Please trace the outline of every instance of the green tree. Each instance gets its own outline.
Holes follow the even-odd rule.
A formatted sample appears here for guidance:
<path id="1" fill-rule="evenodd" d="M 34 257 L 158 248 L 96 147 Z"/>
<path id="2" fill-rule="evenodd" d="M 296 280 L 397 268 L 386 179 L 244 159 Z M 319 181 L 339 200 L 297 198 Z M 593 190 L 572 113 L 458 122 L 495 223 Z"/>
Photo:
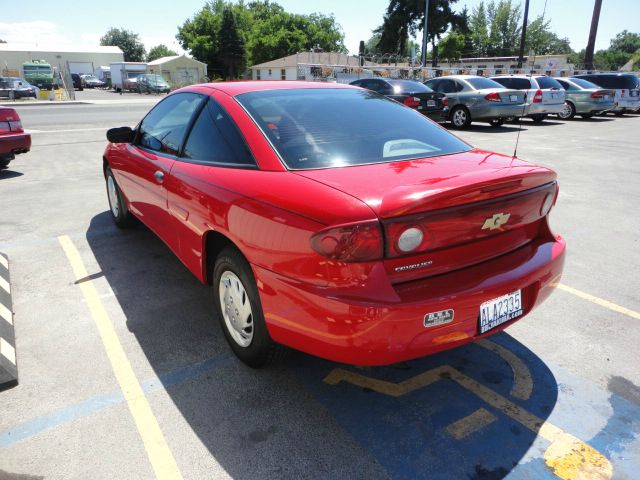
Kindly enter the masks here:
<path id="1" fill-rule="evenodd" d="M 224 79 L 232 79 L 237 78 L 238 74 L 244 67 L 246 60 L 246 52 L 244 39 L 238 29 L 234 13 L 231 8 L 226 7 L 223 12 L 219 36 L 220 36 L 220 44 L 221 58 L 225 72 Z"/>
<path id="2" fill-rule="evenodd" d="M 147 61 L 152 61 L 162 57 L 175 56 L 177 55 L 177 52 L 173 51 L 163 44 L 158 45 L 153 47 L 149 50 L 147 57 Z"/>
<path id="3" fill-rule="evenodd" d="M 465 45 L 465 39 L 464 35 L 452 31 L 439 41 L 438 46 L 438 53 L 440 58 L 449 60 L 450 61 L 456 61 L 460 59 Z"/>
<path id="4" fill-rule="evenodd" d="M 379 48 L 386 53 L 398 53 L 405 52 L 410 35 L 414 36 L 424 28 L 424 10 L 425 4 L 424 0 L 391 0 L 384 16 L 383 24 L 375 31 L 381 34 Z M 463 20 L 462 16 L 453 11 L 452 6 L 459 0 L 430 0 L 429 5 L 427 32 L 427 40 L 431 42 L 432 49 L 435 49 L 436 39 L 439 39 L 449 28 L 460 29 Z M 434 55 L 433 64 L 437 61 Z"/>
<path id="5" fill-rule="evenodd" d="M 610 45 L 610 50 L 615 51 L 626 53 L 632 55 L 637 52 L 640 48 L 640 33 L 632 33 L 626 30 L 624 30 L 617 34 L 615 38 L 611 40 Z"/>
<path id="6" fill-rule="evenodd" d="M 112 27 L 106 33 L 100 40 L 100 45 L 107 46 L 117 46 L 124 52 L 124 61 L 140 62 L 144 61 L 146 53 L 144 46 L 140 40 L 139 35 L 131 31 Z"/>
<path id="7" fill-rule="evenodd" d="M 521 30 L 520 23 L 520 5 L 513 5 L 511 0 L 500 0 L 497 4 L 492 0 L 487 7 L 487 14 L 488 22 L 490 26 L 487 52 L 488 56 L 500 56 L 513 55 L 515 50 L 518 48 Z"/>
<path id="8" fill-rule="evenodd" d="M 550 20 L 544 21 L 541 15 L 528 25 L 527 28 L 525 43 L 525 52 L 533 52 L 538 55 L 561 54 L 569 54 L 573 53 L 570 43 L 568 38 L 561 38 L 549 30 Z"/>
<path id="9" fill-rule="evenodd" d="M 474 51 L 473 56 L 482 57 L 488 56 L 489 44 L 489 37 L 487 19 L 487 13 L 485 7 L 484 2 L 480 2 L 473 10 L 473 12 L 470 18 L 470 25 L 471 35 Z"/>
<path id="10" fill-rule="evenodd" d="M 211 0 L 206 3 L 202 9 L 178 28 L 177 38 L 183 48 L 191 53 L 195 58 L 208 64 L 209 71 L 221 74 L 225 71 L 224 62 L 224 53 L 221 47 L 222 23 L 223 13 L 226 7 L 232 10 L 235 18 L 237 30 L 245 41 L 245 58 L 248 65 L 260 63 L 301 51 L 307 51 L 317 46 L 324 50 L 343 53 L 347 51 L 344 45 L 344 34 L 333 16 L 320 14 L 302 15 L 288 13 L 279 4 L 266 0 L 233 3 L 227 0 Z"/>

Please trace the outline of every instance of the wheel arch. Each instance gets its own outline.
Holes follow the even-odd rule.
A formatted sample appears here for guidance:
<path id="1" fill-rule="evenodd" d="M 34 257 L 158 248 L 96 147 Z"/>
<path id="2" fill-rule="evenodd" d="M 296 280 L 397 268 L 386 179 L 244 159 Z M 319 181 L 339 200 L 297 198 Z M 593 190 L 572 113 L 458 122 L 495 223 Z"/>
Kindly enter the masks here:
<path id="1" fill-rule="evenodd" d="M 211 285 L 213 281 L 214 260 L 223 249 L 228 246 L 233 246 L 246 258 L 244 254 L 231 239 L 219 231 L 213 230 L 209 230 L 204 233 L 203 238 L 203 248 L 202 253 L 203 257 L 202 262 L 203 271 L 202 278 L 205 283 Z"/>

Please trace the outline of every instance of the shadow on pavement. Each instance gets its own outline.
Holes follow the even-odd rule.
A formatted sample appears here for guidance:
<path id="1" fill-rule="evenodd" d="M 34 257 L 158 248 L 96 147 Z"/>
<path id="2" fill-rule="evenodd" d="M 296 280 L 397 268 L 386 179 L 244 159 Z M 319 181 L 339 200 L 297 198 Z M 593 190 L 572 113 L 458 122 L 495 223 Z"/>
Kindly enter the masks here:
<path id="1" fill-rule="evenodd" d="M 512 365 L 490 348 L 475 344 L 390 367 L 362 369 L 333 363 L 293 351 L 284 364 L 263 370 L 251 370 L 233 357 L 213 312 L 211 287 L 201 285 L 170 251 L 152 232 L 142 226 L 126 231 L 115 231 L 107 211 L 94 217 L 85 237 L 125 316 L 127 329 L 132 332 L 158 377 L 215 358 L 215 367 L 187 380 L 166 385 L 169 396 L 199 441 L 232 478 L 250 479 L 277 478 L 360 478 L 499 479 L 522 465 L 538 434 L 483 400 L 474 389 L 453 380 L 457 374 L 470 379 L 502 398 L 506 398 L 544 422 L 556 404 L 559 390 L 555 378 L 543 361 L 505 332 L 491 338 L 492 343 L 515 354 L 530 376 L 533 386 L 526 399 L 512 396 L 516 379 Z M 396 397 L 345 381 L 327 382 L 327 375 L 344 370 L 393 385 L 445 366 L 447 370 L 433 381 Z M 170 435 L 181 430 L 169 424 L 162 427 L 172 449 L 186 440 Z M 179 464 L 190 461 L 205 466 L 208 459 L 190 458 L 188 448 L 175 454 Z"/>
<path id="2" fill-rule="evenodd" d="M 0 180 L 6 179 L 15 178 L 22 176 L 23 176 L 23 173 L 16 171 L 15 171 L 8 169 L 0 169 Z"/>

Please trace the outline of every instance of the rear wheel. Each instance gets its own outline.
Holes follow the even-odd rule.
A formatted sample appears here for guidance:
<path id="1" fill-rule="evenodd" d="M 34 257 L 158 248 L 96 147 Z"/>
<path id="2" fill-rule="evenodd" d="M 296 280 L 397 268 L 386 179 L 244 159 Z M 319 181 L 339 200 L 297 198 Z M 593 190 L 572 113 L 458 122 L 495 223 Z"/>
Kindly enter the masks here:
<path id="1" fill-rule="evenodd" d="M 614 112 L 616 116 L 622 117 L 620 116 L 622 116 L 626 113 L 625 110 L 626 109 L 622 109 L 619 111 Z"/>
<path id="2" fill-rule="evenodd" d="M 0 170 L 7 168 L 12 158 L 8 158 L 4 157 L 6 158 L 0 158 Z"/>
<path id="3" fill-rule="evenodd" d="M 496 128 L 501 127 L 504 123 L 504 119 L 493 119 L 489 122 L 492 127 Z"/>
<path id="4" fill-rule="evenodd" d="M 544 121 L 546 119 L 547 115 L 546 114 L 544 115 L 536 115 L 531 117 L 534 123 L 540 123 Z"/>
<path id="5" fill-rule="evenodd" d="M 111 169 L 107 167 L 105 174 L 106 185 L 111 215 L 113 220 L 117 227 L 122 228 L 129 228 L 136 224 L 135 218 L 128 209 L 128 208 Z"/>
<path id="6" fill-rule="evenodd" d="M 565 120 L 569 120 L 573 118 L 575 116 L 576 112 L 575 106 L 570 102 L 565 102 L 562 111 L 558 113 L 558 117 L 561 119 Z"/>
<path id="7" fill-rule="evenodd" d="M 589 119 L 593 117 L 593 114 L 591 113 L 584 113 L 586 114 L 581 114 L 582 118 L 587 119 Z"/>
<path id="8" fill-rule="evenodd" d="M 272 340 L 268 332 L 264 318 L 256 284 L 250 265 L 238 250 L 233 247 L 226 247 L 220 253 L 215 261 L 213 276 L 214 300 L 217 314 L 226 339 L 236 356 L 250 367 L 257 368 L 273 363 L 283 357 L 286 352 L 286 348 Z"/>
<path id="9" fill-rule="evenodd" d="M 464 107 L 460 106 L 456 106 L 450 113 L 450 120 L 452 124 L 455 128 L 467 128 L 471 122 L 471 118 L 468 110 Z"/>

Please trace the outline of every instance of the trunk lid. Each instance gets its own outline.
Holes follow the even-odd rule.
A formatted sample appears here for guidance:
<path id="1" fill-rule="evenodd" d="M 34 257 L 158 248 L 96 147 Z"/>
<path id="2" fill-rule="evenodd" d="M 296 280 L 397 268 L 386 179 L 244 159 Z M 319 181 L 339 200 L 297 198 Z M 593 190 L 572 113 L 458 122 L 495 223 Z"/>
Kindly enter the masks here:
<path id="1" fill-rule="evenodd" d="M 385 267 L 392 283 L 398 283 L 434 275 L 472 265 L 509 252 L 526 244 L 538 235 L 543 217 L 542 206 L 550 194 L 555 199 L 555 172 L 511 157 L 477 149 L 468 152 L 432 158 L 332 169 L 297 171 L 295 173 L 345 192 L 359 199 L 370 207 L 382 222 L 385 239 Z M 424 233 L 424 240 L 420 247 L 408 253 L 402 252 L 397 244 L 400 234 L 409 227 L 419 228 Z"/>

